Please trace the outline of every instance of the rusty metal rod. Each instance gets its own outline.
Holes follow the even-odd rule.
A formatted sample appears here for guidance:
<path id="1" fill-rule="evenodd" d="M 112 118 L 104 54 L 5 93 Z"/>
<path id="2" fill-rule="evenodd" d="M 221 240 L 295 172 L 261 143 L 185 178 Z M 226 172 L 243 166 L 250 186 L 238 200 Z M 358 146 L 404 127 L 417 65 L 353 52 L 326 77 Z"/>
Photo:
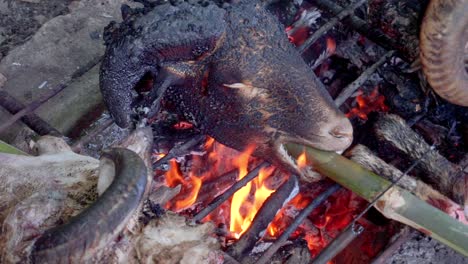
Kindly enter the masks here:
<path id="1" fill-rule="evenodd" d="M 334 184 L 329 188 L 318 196 L 304 209 L 300 213 L 294 220 L 294 221 L 282 234 L 268 249 L 258 260 L 256 263 L 259 264 L 267 264 L 280 247 L 284 245 L 284 244 L 291 235 L 299 226 L 306 218 L 314 210 L 334 193 L 341 188 L 339 184 Z"/>
<path id="2" fill-rule="evenodd" d="M 1 133 L 8 128 L 13 124 L 23 117 L 33 113 L 33 112 L 43 104 L 66 88 L 70 82 L 74 79 L 82 76 L 92 68 L 95 66 L 102 60 L 103 56 L 99 56 L 91 61 L 87 64 L 72 74 L 70 79 L 66 81 L 61 84 L 56 88 L 45 94 L 38 99 L 32 102 L 25 107 L 21 110 L 16 113 L 4 123 L 0 127 L 0 133 Z"/>
<path id="3" fill-rule="evenodd" d="M 215 209 L 228 199 L 237 191 L 246 185 L 250 181 L 257 177 L 259 173 L 260 169 L 271 165 L 267 162 L 263 162 L 260 164 L 251 171 L 243 178 L 238 181 L 233 185 L 225 192 L 217 197 L 206 207 L 191 219 L 191 224 L 194 224 L 200 221 Z"/>
<path id="4" fill-rule="evenodd" d="M 363 232 L 364 228 L 360 225 L 356 223 L 349 226 L 334 239 L 326 248 L 321 251 L 317 257 L 312 260 L 312 264 L 326 264 L 339 253 L 347 246 L 359 235 Z"/>
<path id="5" fill-rule="evenodd" d="M 358 0 L 358 1 L 350 5 L 339 13 L 316 31 L 308 38 L 306 40 L 298 49 L 300 53 L 302 53 L 306 50 L 317 40 L 326 32 L 332 28 L 343 19 L 353 13 L 355 9 L 356 9 L 368 1 L 366 0 Z"/>
<path id="6" fill-rule="evenodd" d="M 51 135 L 61 136 L 61 133 L 51 125 L 37 115 L 33 113 L 29 113 L 22 117 L 21 116 L 21 121 L 28 126 L 35 132 L 39 135 L 43 136 L 44 135 L 48 135 L 53 134 Z M 26 106 L 20 102 L 12 96 L 7 92 L 3 90 L 0 90 L 0 105 L 13 115 L 14 115 L 21 111 Z"/>
<path id="7" fill-rule="evenodd" d="M 37 100 L 31 103 L 8 119 L 5 123 L 0 126 L 0 133 L 1 133 L 21 118 L 33 112 L 45 102 L 56 95 L 64 89 L 66 88 L 66 85 L 61 84 L 58 88 L 52 90 Z"/>

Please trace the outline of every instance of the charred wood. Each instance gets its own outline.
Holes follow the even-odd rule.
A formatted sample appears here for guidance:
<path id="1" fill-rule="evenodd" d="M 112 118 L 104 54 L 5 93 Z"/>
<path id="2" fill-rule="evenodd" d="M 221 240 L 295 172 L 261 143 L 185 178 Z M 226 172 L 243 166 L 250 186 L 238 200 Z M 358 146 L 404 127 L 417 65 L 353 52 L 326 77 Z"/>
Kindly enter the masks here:
<path id="1" fill-rule="evenodd" d="M 238 176 L 238 171 L 236 168 L 225 173 L 218 177 L 205 181 L 202 186 L 197 197 L 195 204 L 199 202 L 207 201 L 211 202 L 210 198 L 224 192 L 235 183 Z"/>
<path id="2" fill-rule="evenodd" d="M 428 0 L 392 0 L 388 1 L 374 0 L 370 0 L 367 12 L 367 20 L 371 27 L 380 29 L 388 38 L 399 40 L 399 47 L 407 53 L 410 58 L 416 59 L 419 55 L 419 32 L 420 26 Z"/>
<path id="3" fill-rule="evenodd" d="M 337 24 L 344 18 L 348 16 L 353 13 L 355 9 L 356 9 L 362 5 L 366 2 L 368 1 L 365 0 L 358 0 L 345 9 L 339 12 L 335 17 L 330 20 L 312 35 L 298 48 L 299 52 L 303 53 L 306 50 L 317 40 L 325 33 L 332 28 Z"/>
<path id="4" fill-rule="evenodd" d="M 388 50 L 394 50 L 398 51 L 398 55 L 408 62 L 411 62 L 416 58 L 411 56 L 405 48 L 395 39 L 389 37 L 377 28 L 374 28 L 365 21 L 357 16 L 352 14 L 347 17 L 343 19 L 343 23 L 350 26 L 355 30 L 372 41 L 385 48 Z M 312 2 L 321 8 L 329 10 L 332 14 L 337 15 L 345 9 L 333 1 L 325 0 L 316 0 Z"/>
<path id="5" fill-rule="evenodd" d="M 386 60 L 393 56 L 394 52 L 395 51 L 389 51 L 383 56 L 375 63 L 364 71 L 357 79 L 345 88 L 343 90 L 334 101 L 335 101 L 335 103 L 338 107 L 342 105 L 358 88 L 362 86 L 378 68 L 380 66 L 386 62 Z"/>
<path id="6" fill-rule="evenodd" d="M 153 163 L 153 169 L 157 169 L 162 165 L 166 163 L 171 159 L 177 157 L 181 157 L 186 155 L 190 153 L 191 149 L 198 145 L 199 144 L 204 141 L 205 137 L 204 135 L 198 135 L 187 141 L 186 142 L 172 148 L 165 156 Z"/>

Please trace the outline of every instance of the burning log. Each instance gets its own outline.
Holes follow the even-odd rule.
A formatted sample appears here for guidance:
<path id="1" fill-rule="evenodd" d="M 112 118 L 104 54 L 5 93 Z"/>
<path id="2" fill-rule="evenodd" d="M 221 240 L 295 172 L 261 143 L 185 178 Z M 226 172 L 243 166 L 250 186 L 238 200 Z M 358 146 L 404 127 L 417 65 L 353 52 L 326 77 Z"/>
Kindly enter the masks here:
<path id="1" fill-rule="evenodd" d="M 401 0 L 382 1 L 376 0 L 370 0 L 368 10 L 367 8 L 368 17 L 368 21 L 371 27 L 380 29 L 388 38 L 399 40 L 399 45 L 410 58 L 416 59 L 419 55 L 419 37 L 418 39 L 419 24 L 422 19 L 427 1 Z"/>
<path id="2" fill-rule="evenodd" d="M 200 201 L 210 201 L 209 198 L 211 198 L 214 194 L 217 195 L 224 192 L 235 183 L 239 173 L 237 169 L 233 169 L 223 174 L 218 177 L 211 180 L 205 181 L 202 186 L 197 197 L 197 202 Z M 213 192 L 214 189 L 217 192 Z"/>
<path id="3" fill-rule="evenodd" d="M 228 250 L 229 254 L 235 258 L 240 260 L 240 262 L 244 262 L 248 254 L 252 249 L 257 241 L 260 239 L 267 227 L 284 204 L 297 194 L 298 190 L 298 181 L 296 176 L 291 175 L 288 180 L 279 187 L 279 189 L 268 197 L 254 218 L 252 223 L 247 230 L 237 242 Z"/>
<path id="4" fill-rule="evenodd" d="M 372 201 L 378 197 L 375 207 L 377 209 L 388 218 L 395 220 L 408 225 L 434 238 L 466 256 L 468 256 L 468 235 L 468 225 L 463 224 L 439 210 L 429 205 L 407 191 L 397 186 L 391 187 L 391 182 L 380 177 L 372 172 L 349 160 L 333 152 L 329 152 L 315 149 L 292 143 L 285 146 L 288 152 L 295 158 L 299 157 L 305 149 L 307 160 L 314 169 L 344 186 L 368 201 Z"/>
<path id="5" fill-rule="evenodd" d="M 465 187 L 465 180 L 461 173 L 462 169 L 458 166 L 452 163 L 442 156 L 437 151 L 433 151 L 430 145 L 425 142 L 424 139 L 411 129 L 404 120 L 397 116 L 388 114 L 381 116 L 375 125 L 377 136 L 388 142 L 394 147 L 411 157 L 415 159 L 421 159 L 420 167 L 424 170 L 428 179 L 433 185 L 437 189 L 442 193 L 447 195 L 452 199 L 460 204 L 464 203 Z"/>

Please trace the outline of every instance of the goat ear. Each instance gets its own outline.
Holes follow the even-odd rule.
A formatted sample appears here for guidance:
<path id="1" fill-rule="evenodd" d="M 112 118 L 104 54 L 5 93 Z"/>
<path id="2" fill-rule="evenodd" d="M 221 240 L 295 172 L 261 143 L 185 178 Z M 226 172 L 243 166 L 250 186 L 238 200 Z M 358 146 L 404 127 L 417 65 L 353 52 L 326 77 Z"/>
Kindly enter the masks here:
<path id="1" fill-rule="evenodd" d="M 100 78 L 100 87 L 106 104 L 110 112 L 119 126 L 126 127 L 130 125 L 131 104 L 136 93 L 133 89 L 140 79 L 148 72 L 157 75 L 160 66 L 167 63 L 176 62 L 194 62 L 201 61 L 212 55 L 222 44 L 225 38 L 226 24 L 224 17 L 226 11 L 212 4 L 205 7 L 191 5 L 186 2 L 176 6 L 168 4 L 156 6 L 150 11 L 134 13 L 126 17 L 119 27 L 113 26 L 112 31 L 106 42 L 107 47 L 101 67 Z"/>

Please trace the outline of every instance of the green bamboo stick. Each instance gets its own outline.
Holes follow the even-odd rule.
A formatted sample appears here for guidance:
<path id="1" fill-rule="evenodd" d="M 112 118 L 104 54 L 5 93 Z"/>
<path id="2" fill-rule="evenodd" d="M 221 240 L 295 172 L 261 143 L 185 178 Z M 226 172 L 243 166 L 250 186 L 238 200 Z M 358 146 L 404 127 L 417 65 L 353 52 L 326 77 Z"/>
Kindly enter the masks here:
<path id="1" fill-rule="evenodd" d="M 434 207 L 426 203 L 407 191 L 397 186 L 394 186 L 376 202 L 375 207 L 387 217 L 410 226 L 428 235 L 468 257 L 468 226 L 460 222 Z M 286 149 L 292 156 L 296 158 L 305 151 L 308 163 L 318 172 L 330 178 L 370 202 L 376 197 L 390 186 L 391 182 L 362 167 L 358 164 L 334 152 L 323 151 L 296 144 L 286 144 Z"/>
<path id="2" fill-rule="evenodd" d="M 3 141 L 0 140 L 0 153 L 14 154 L 21 155 L 28 155 L 28 154 L 8 144 Z"/>

